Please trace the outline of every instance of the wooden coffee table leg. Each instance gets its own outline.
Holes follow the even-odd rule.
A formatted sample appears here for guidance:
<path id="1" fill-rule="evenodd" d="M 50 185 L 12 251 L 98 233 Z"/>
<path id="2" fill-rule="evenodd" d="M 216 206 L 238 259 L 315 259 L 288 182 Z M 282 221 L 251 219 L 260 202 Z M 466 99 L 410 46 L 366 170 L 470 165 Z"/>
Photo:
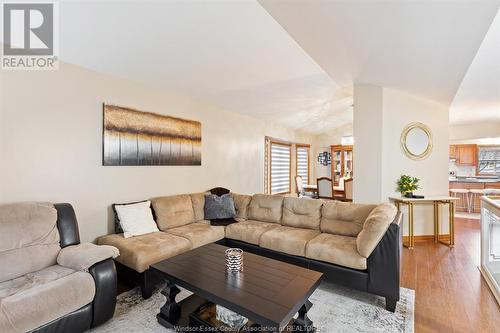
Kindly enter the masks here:
<path id="1" fill-rule="evenodd" d="M 160 313 L 157 314 L 157 319 L 160 324 L 166 327 L 171 327 L 175 325 L 180 316 L 181 312 L 181 308 L 175 300 L 176 295 L 180 292 L 180 289 L 174 284 L 167 280 L 167 284 L 161 293 L 166 296 L 166 301 L 160 310 Z"/>
<path id="2" fill-rule="evenodd" d="M 294 327 L 295 325 L 297 331 L 304 332 L 314 332 L 317 330 L 313 327 L 313 323 L 311 319 L 307 316 L 307 313 L 313 305 L 308 299 L 305 304 L 299 309 L 297 319 L 295 320 Z"/>

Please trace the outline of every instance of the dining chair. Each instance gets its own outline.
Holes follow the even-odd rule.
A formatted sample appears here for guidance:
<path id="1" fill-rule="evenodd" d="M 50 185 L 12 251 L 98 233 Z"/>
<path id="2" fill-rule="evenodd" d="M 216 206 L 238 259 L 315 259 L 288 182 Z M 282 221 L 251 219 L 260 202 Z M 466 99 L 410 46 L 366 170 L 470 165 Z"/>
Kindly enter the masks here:
<path id="1" fill-rule="evenodd" d="M 334 199 L 333 194 L 333 183 L 331 178 L 325 177 L 324 177 L 317 178 L 318 197 L 320 198 L 327 199 Z"/>
<path id="2" fill-rule="evenodd" d="M 345 177 L 340 177 L 338 183 L 338 187 L 343 188 L 344 188 L 344 183 L 345 179 L 348 179 Z"/>
<path id="3" fill-rule="evenodd" d="M 338 183 L 336 187 L 334 183 L 333 190 L 333 196 L 334 200 L 345 201 L 344 183 L 345 177 L 340 177 L 338 181 Z"/>
<path id="4" fill-rule="evenodd" d="M 344 200 L 350 202 L 354 201 L 353 200 L 353 178 L 349 178 L 344 180 Z"/>
<path id="5" fill-rule="evenodd" d="M 297 196 L 300 198 L 307 198 L 314 199 L 318 197 L 315 195 L 317 194 L 306 191 L 303 185 L 303 181 L 301 176 L 296 176 L 295 179 L 296 184 Z"/>
<path id="6" fill-rule="evenodd" d="M 304 192 L 303 185 L 303 181 L 301 176 L 296 176 L 295 179 L 296 188 L 296 192 L 298 197 L 302 197 L 303 196 L 305 191 Z"/>

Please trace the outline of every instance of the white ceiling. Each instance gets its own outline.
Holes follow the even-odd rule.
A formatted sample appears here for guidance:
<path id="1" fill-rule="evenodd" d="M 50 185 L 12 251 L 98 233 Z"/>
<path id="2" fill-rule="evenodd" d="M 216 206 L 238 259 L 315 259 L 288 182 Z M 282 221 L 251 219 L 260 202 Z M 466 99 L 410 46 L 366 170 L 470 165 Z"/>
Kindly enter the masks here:
<path id="1" fill-rule="evenodd" d="M 300 129 L 319 134 L 346 122 L 345 109 L 351 108 L 352 100 L 331 101 L 333 96 L 344 97 L 336 84 L 256 1 L 136 1 L 123 2 L 111 1 L 60 1 L 60 38 L 61 60 L 84 67 L 186 94 L 198 100 L 211 103 L 227 110 L 259 117 L 265 120 L 280 123 L 290 128 Z"/>
<path id="2" fill-rule="evenodd" d="M 288 127 L 319 134 L 352 122 L 352 84 L 359 82 L 391 87 L 438 101 L 446 105 L 450 104 L 500 5 L 500 0 L 445 0 L 441 1 L 377 0 L 327 0 L 301 1 L 250 0 L 118 1 L 91 1 L 61 0 L 60 5 L 60 38 L 61 60 L 84 67 L 188 95 L 200 101 L 211 103 L 224 109 L 278 123 Z M 457 96 L 472 104 L 484 99 L 465 85 Z M 485 79 L 483 74 L 468 84 L 474 87 Z M 488 86 L 499 87 L 492 78 Z M 490 89 L 489 96 L 497 94 L 498 90 Z M 485 67 L 490 60 L 479 61 Z"/>
<path id="3" fill-rule="evenodd" d="M 291 0 L 284 1 L 266 0 L 258 0 L 263 6 L 289 33 L 302 47 L 340 86 L 345 87 L 357 82 L 394 88 L 431 99 L 446 105 L 450 104 L 500 5 L 498 0 L 413 1 L 403 0 L 382 1 L 378 0 L 317 0 L 313 1 Z"/>
<path id="4" fill-rule="evenodd" d="M 500 122 L 500 11 L 494 20 L 465 77 L 450 108 L 450 122 L 454 124 L 476 122 L 487 122 L 491 121 Z"/>

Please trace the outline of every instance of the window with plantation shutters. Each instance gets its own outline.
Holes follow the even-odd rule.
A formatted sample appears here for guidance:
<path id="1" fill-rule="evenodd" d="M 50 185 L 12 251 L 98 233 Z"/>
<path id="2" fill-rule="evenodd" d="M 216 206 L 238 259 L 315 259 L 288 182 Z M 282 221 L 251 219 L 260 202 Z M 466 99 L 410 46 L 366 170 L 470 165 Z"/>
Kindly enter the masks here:
<path id="1" fill-rule="evenodd" d="M 271 194 L 286 193 L 290 192 L 290 183 L 291 161 L 291 146 L 288 144 L 272 142 L 270 144 L 271 151 L 270 154 L 270 184 Z"/>
<path id="2" fill-rule="evenodd" d="M 301 177 L 303 185 L 305 185 L 309 184 L 309 146 L 303 146 L 297 145 L 296 148 L 296 175 Z"/>

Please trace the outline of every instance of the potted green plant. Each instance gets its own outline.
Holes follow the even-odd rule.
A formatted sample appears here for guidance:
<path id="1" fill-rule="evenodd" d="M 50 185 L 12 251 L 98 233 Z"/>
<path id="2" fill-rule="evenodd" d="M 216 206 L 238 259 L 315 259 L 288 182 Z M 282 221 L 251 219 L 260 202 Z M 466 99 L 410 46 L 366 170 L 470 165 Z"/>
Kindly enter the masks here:
<path id="1" fill-rule="evenodd" d="M 419 180 L 417 177 L 413 177 L 408 175 L 401 175 L 401 176 L 397 182 L 397 188 L 396 190 L 401 193 L 404 197 L 411 198 L 413 197 L 413 191 L 419 189 L 419 185 L 418 184 Z"/>

